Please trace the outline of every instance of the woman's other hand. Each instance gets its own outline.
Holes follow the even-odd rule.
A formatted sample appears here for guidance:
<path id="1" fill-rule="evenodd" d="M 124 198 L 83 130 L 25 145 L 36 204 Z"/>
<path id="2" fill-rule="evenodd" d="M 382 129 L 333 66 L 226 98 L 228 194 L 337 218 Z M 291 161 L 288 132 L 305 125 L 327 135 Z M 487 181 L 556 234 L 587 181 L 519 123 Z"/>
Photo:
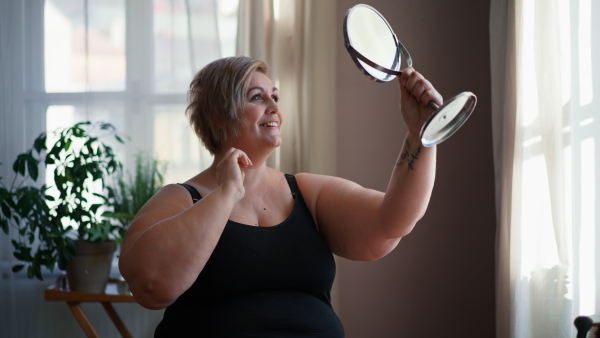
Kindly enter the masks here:
<path id="1" fill-rule="evenodd" d="M 431 100 L 439 106 L 443 104 L 443 98 L 432 85 L 423 75 L 416 71 L 411 67 L 404 69 L 400 77 L 398 77 L 400 83 L 401 101 L 401 112 L 410 134 L 418 136 L 423 125 L 434 110 L 428 104 Z"/>
<path id="2" fill-rule="evenodd" d="M 228 150 L 223 158 L 217 166 L 217 170 L 216 175 L 219 186 L 225 189 L 232 189 L 232 191 L 238 195 L 238 201 L 242 199 L 245 193 L 244 183 L 245 173 L 240 169 L 252 166 L 252 163 L 248 156 L 241 150 L 234 148 Z"/>

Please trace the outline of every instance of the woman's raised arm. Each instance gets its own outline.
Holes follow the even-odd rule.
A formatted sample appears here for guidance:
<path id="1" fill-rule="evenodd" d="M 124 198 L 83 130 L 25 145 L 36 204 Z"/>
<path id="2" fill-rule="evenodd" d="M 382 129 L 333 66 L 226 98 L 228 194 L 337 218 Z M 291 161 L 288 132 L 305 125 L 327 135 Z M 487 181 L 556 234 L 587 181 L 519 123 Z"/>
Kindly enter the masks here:
<path id="1" fill-rule="evenodd" d="M 193 205 L 189 192 L 183 187 L 176 185 L 167 185 L 148 201 L 138 213 L 127 232 L 119 261 L 120 272 L 128 283 L 133 295 L 142 306 L 153 309 L 163 308 L 171 304 L 192 285 L 204 267 L 215 247 L 234 207 L 244 195 L 243 178 L 240 166 L 248 166 L 252 164 L 242 151 L 231 149 L 218 166 L 219 187 L 204 197 L 197 203 Z"/>
<path id="2" fill-rule="evenodd" d="M 425 147 L 421 145 L 419 134 L 421 127 L 433 110 L 428 105 L 429 100 L 442 105 L 442 97 L 426 79 L 412 68 L 407 68 L 399 79 L 401 96 L 401 110 L 408 132 L 393 170 L 385 193 L 364 188 L 353 182 L 339 178 L 318 175 L 304 174 L 297 175 L 298 183 L 321 232 L 335 254 L 352 260 L 374 260 L 384 256 L 396 247 L 402 237 L 408 234 L 425 213 L 432 191 L 435 177 L 436 155 L 436 147 Z"/>

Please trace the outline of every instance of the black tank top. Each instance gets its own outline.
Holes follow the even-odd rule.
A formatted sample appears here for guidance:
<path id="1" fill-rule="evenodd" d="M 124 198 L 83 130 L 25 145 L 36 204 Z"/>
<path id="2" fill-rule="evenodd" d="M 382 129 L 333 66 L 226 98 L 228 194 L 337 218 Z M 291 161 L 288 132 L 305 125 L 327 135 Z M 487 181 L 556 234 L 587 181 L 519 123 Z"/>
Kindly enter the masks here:
<path id="1" fill-rule="evenodd" d="M 165 310 L 163 319 L 156 328 L 155 337 L 323 337 L 332 338 L 344 336 L 343 326 L 331 307 L 330 292 L 335 276 L 335 263 L 330 249 L 316 228 L 311 215 L 300 193 L 294 175 L 285 175 L 295 200 L 293 210 L 287 219 L 278 225 L 267 227 L 256 227 L 228 221 L 217 245 L 209 260 L 193 285 Z M 196 201 L 202 197 L 190 186 L 186 186 Z"/>

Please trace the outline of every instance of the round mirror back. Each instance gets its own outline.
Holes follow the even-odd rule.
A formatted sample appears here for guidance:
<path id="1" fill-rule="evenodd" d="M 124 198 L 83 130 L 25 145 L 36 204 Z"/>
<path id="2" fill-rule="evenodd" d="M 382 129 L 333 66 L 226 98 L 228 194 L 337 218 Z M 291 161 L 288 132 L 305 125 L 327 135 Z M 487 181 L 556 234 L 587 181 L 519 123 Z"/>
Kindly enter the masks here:
<path id="1" fill-rule="evenodd" d="M 476 104 L 476 96 L 469 92 L 463 92 L 448 100 L 437 110 L 431 115 L 422 127 L 421 136 L 421 141 L 424 146 L 429 147 L 441 143 L 457 131 L 466 121 L 474 109 Z"/>
<path id="2" fill-rule="evenodd" d="M 350 9 L 346 15 L 344 29 L 346 43 L 353 47 L 356 51 L 374 63 L 381 66 L 399 72 L 401 64 L 399 43 L 389 24 L 381 14 L 369 5 L 357 5 Z M 383 72 L 372 67 L 357 58 L 353 57 L 354 61 L 365 74 L 377 81 L 387 82 L 392 80 L 397 76 Z"/>

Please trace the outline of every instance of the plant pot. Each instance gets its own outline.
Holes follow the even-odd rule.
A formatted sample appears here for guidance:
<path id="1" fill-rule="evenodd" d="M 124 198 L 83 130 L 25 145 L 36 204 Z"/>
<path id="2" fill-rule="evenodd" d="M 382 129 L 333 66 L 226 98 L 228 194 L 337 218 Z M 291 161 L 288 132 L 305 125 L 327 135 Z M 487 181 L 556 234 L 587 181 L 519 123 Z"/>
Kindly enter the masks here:
<path id="1" fill-rule="evenodd" d="M 117 243 L 113 241 L 98 243 L 93 243 L 79 240 L 77 243 L 77 252 L 74 258 L 67 264 L 66 271 L 70 290 L 74 291 L 96 293 L 104 293 L 109 276 L 113 257 L 117 247 Z"/>

